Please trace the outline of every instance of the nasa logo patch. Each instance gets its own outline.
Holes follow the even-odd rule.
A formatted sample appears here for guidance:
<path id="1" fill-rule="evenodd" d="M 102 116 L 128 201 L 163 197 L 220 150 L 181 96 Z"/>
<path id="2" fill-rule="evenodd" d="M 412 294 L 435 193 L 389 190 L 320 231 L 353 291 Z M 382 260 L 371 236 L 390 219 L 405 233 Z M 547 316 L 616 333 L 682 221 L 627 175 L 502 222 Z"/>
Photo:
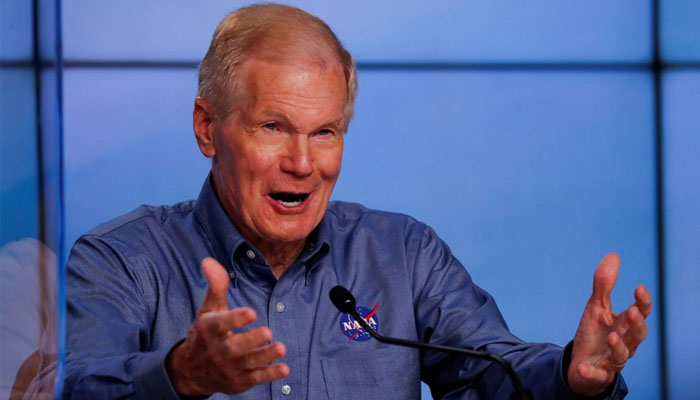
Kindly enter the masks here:
<path id="1" fill-rule="evenodd" d="M 340 320 L 340 326 L 341 330 L 350 341 L 368 341 L 372 336 L 362 328 L 362 327 L 350 314 L 342 313 Z M 368 307 L 358 306 L 356 308 L 357 313 L 364 319 L 373 330 L 378 331 L 379 327 L 379 322 L 378 317 L 376 314 L 378 307 L 378 302 L 371 311 Z"/>

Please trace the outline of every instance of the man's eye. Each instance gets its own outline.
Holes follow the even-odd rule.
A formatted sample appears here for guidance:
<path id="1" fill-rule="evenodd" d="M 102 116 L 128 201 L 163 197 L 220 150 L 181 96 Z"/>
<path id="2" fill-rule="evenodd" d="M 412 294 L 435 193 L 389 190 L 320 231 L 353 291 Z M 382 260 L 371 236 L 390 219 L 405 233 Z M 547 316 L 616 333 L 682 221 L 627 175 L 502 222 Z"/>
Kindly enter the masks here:
<path id="1" fill-rule="evenodd" d="M 333 131 L 329 129 L 323 129 L 319 131 L 318 134 L 322 136 L 331 135 L 333 134 Z"/>
<path id="2" fill-rule="evenodd" d="M 276 123 L 267 123 L 262 127 L 268 130 L 276 130 L 277 128 L 277 127 Z"/>

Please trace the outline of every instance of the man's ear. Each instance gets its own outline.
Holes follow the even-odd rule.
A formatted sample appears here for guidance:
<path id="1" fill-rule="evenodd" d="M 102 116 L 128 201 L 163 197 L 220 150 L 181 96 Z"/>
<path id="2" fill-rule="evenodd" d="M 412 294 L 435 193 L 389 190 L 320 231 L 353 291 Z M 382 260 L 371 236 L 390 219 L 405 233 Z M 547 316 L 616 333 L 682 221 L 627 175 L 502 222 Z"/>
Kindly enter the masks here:
<path id="1" fill-rule="evenodd" d="M 215 116 L 213 107 L 202 97 L 196 97 L 195 99 L 193 113 L 193 128 L 200 151 L 205 157 L 210 158 L 214 157 L 216 153 L 216 150 L 214 142 L 215 128 Z"/>

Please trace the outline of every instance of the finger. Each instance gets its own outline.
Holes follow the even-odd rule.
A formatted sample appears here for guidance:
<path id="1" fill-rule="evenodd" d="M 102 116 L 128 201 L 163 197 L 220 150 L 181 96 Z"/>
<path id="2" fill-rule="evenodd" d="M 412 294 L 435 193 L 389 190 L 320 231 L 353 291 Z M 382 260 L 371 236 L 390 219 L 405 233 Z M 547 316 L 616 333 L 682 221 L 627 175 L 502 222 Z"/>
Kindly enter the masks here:
<path id="1" fill-rule="evenodd" d="M 237 308 L 233 310 L 219 311 L 214 311 L 203 314 L 196 320 L 196 327 L 199 334 L 205 337 L 215 337 L 225 335 L 235 329 L 239 329 L 246 326 L 255 321 L 256 317 L 255 311 L 249 308 Z"/>
<path id="2" fill-rule="evenodd" d="M 608 338 L 608 345 L 611 353 L 610 356 L 610 364 L 614 372 L 619 372 L 623 369 L 625 364 L 629 357 L 629 351 L 627 347 L 621 337 L 615 332 L 611 332 Z"/>
<path id="3" fill-rule="evenodd" d="M 648 328 L 645 320 L 642 314 L 636 306 L 633 306 L 625 312 L 625 319 L 626 317 L 628 327 L 625 333 L 621 335 L 625 344 L 629 351 L 628 359 L 632 357 L 640 343 L 646 338 L 648 332 Z"/>
<path id="4" fill-rule="evenodd" d="M 288 376 L 290 371 L 288 366 L 282 362 L 265 368 L 255 369 L 245 372 L 241 378 L 245 385 L 250 387 L 261 384 L 284 378 Z"/>
<path id="5" fill-rule="evenodd" d="M 277 342 L 270 345 L 258 348 L 248 353 L 242 363 L 243 369 L 253 369 L 262 368 L 283 357 L 286 353 L 286 348 L 283 343 Z"/>
<path id="6" fill-rule="evenodd" d="M 219 262 L 212 258 L 208 257 L 202 261 L 202 267 L 208 282 L 208 290 L 204 301 L 198 312 L 198 315 L 206 312 L 228 310 L 227 296 L 229 277 L 224 268 Z"/>
<path id="7" fill-rule="evenodd" d="M 645 286 L 641 285 L 636 288 L 635 292 L 635 296 L 636 304 L 644 318 L 648 317 L 652 311 L 652 307 L 651 296 L 649 292 Z"/>
<path id="8" fill-rule="evenodd" d="M 603 257 L 594 274 L 594 278 L 593 293 L 590 300 L 602 305 L 607 309 L 612 310 L 610 295 L 616 282 L 620 264 L 620 260 L 618 255 L 614 253 L 609 253 Z"/>
<path id="9" fill-rule="evenodd" d="M 232 357 L 239 357 L 247 354 L 264 344 L 270 342 L 272 339 L 272 333 L 270 329 L 266 327 L 259 327 L 249 331 L 233 335 L 227 343 L 228 350 Z"/>
<path id="10" fill-rule="evenodd" d="M 631 320 L 628 318 L 633 315 L 628 312 L 633 308 L 637 309 L 635 305 L 633 305 L 622 313 L 616 315 L 612 326 L 612 330 L 618 333 L 622 338 L 626 335 L 631 325 Z"/>

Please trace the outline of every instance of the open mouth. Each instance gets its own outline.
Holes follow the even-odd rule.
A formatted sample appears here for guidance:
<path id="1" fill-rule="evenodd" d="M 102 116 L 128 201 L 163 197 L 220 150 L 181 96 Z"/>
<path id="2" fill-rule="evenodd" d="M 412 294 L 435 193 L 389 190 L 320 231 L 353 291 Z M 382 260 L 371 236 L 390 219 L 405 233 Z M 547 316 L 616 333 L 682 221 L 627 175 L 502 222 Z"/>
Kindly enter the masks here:
<path id="1" fill-rule="evenodd" d="M 269 196 L 281 204 L 286 207 L 295 207 L 301 204 L 309 195 L 309 193 L 294 193 L 279 192 L 275 193 L 270 193 Z"/>

